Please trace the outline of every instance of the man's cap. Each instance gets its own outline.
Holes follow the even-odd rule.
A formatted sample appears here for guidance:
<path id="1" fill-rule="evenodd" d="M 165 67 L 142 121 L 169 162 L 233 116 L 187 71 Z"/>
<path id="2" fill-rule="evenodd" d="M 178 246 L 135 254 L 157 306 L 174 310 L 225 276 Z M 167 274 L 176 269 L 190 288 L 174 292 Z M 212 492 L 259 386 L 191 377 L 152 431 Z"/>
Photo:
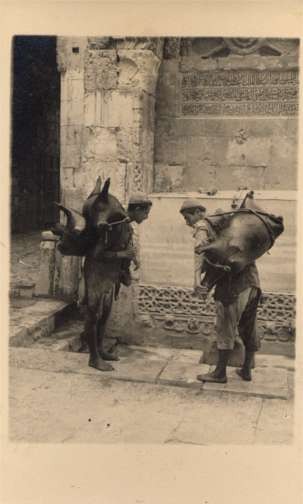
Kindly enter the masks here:
<path id="1" fill-rule="evenodd" d="M 137 193 L 134 193 L 130 196 L 128 204 L 130 205 L 147 206 L 151 206 L 152 204 L 152 202 L 145 193 L 139 192 L 135 192 Z"/>
<path id="2" fill-rule="evenodd" d="M 203 210 L 201 211 L 206 211 L 206 209 L 198 199 L 188 199 L 183 202 L 183 203 L 180 210 L 180 213 L 193 210 L 198 208 L 199 209 Z"/>

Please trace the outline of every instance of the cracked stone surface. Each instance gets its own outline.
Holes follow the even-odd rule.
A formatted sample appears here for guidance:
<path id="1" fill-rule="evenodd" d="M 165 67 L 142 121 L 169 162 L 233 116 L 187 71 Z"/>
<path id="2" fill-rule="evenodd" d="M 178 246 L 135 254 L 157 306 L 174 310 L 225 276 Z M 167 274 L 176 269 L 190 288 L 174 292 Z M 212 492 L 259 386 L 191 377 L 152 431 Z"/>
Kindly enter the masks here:
<path id="1" fill-rule="evenodd" d="M 229 368 L 227 371 L 228 383 L 222 386 L 221 384 L 213 383 L 206 383 L 204 386 L 204 390 L 214 391 L 217 390 L 222 391 L 227 390 L 234 393 L 243 393 L 251 395 L 286 399 L 289 393 L 288 376 L 287 369 L 275 368 L 271 366 L 270 368 L 266 367 L 258 368 L 252 371 L 253 378 L 251 382 L 247 382 L 240 380 L 234 369 Z"/>
<path id="2" fill-rule="evenodd" d="M 284 400 L 241 394 L 232 394 L 219 390 L 212 391 L 194 387 L 165 385 L 161 385 L 161 377 L 168 365 L 175 365 L 179 375 L 182 369 L 195 368 L 199 353 L 155 348 L 137 347 L 133 349 L 125 348 L 120 361 L 114 363 L 116 371 L 112 373 L 101 373 L 87 366 L 88 355 L 61 351 L 54 351 L 43 348 L 10 348 L 10 382 L 9 393 L 10 409 L 9 431 L 11 441 L 75 443 L 122 443 L 193 444 L 202 445 L 225 444 L 283 444 L 292 442 L 293 428 L 293 399 Z"/>

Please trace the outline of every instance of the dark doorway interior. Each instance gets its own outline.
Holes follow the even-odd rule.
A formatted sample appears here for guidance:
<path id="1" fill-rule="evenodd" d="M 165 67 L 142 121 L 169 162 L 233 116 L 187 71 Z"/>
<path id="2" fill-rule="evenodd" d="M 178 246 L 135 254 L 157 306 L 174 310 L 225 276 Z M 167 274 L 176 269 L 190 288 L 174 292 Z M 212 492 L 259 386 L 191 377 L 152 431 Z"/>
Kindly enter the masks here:
<path id="1" fill-rule="evenodd" d="M 53 202 L 59 199 L 59 146 L 60 106 L 60 79 L 56 61 L 56 37 L 36 36 L 15 36 L 13 42 L 12 52 L 13 56 L 12 67 L 13 74 L 12 105 L 12 158 L 11 199 L 11 231 L 15 233 L 32 231 L 45 228 L 57 220 L 57 210 Z"/>

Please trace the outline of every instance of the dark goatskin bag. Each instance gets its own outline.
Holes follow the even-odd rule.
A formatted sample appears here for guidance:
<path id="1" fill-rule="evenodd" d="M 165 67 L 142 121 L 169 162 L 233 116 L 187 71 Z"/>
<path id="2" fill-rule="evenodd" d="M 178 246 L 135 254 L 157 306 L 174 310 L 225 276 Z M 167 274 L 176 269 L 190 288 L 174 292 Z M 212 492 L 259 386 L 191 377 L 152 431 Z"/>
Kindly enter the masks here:
<path id="1" fill-rule="evenodd" d="M 210 216 L 205 219 L 210 227 L 213 237 L 212 242 L 203 248 L 203 252 L 205 260 L 205 275 L 202 281 L 203 286 L 210 288 L 214 285 L 224 272 L 229 271 L 233 273 L 239 273 L 249 264 L 253 263 L 257 259 L 264 255 L 273 245 L 278 236 L 284 231 L 283 218 L 265 212 L 256 205 L 253 198 L 252 190 L 244 199 L 239 209 L 231 212 L 227 212 Z"/>

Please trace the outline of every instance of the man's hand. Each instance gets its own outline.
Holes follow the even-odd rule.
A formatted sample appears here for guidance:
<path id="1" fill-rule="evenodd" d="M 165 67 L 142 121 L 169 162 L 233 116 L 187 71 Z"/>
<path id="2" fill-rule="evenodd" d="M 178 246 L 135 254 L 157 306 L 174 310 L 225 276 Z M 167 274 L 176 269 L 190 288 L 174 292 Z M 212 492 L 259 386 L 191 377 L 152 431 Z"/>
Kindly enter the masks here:
<path id="1" fill-rule="evenodd" d="M 136 254 L 135 253 L 135 249 L 132 247 L 130 247 L 125 250 L 117 251 L 103 251 L 101 255 L 105 258 L 110 259 L 123 259 L 134 260 Z"/>
<path id="2" fill-rule="evenodd" d="M 195 286 L 193 292 L 193 296 L 196 297 L 204 298 L 205 302 L 205 307 L 208 308 L 212 301 L 212 296 L 214 288 L 209 291 L 204 287 L 200 286 Z"/>
<path id="3" fill-rule="evenodd" d="M 208 292 L 208 293 L 205 300 L 205 308 L 208 308 L 212 301 L 212 291 Z"/>
<path id="4" fill-rule="evenodd" d="M 195 286 L 193 291 L 193 295 L 196 297 L 202 297 L 207 294 L 207 290 L 203 287 L 199 286 Z"/>
<path id="5" fill-rule="evenodd" d="M 139 269 L 140 267 L 140 262 L 135 256 L 133 259 L 134 269 L 135 271 Z"/>
<path id="6" fill-rule="evenodd" d="M 126 249 L 127 250 L 117 252 L 117 257 L 121 259 L 127 259 L 132 260 L 134 259 L 136 254 L 135 251 L 134 247 L 130 247 Z"/>

